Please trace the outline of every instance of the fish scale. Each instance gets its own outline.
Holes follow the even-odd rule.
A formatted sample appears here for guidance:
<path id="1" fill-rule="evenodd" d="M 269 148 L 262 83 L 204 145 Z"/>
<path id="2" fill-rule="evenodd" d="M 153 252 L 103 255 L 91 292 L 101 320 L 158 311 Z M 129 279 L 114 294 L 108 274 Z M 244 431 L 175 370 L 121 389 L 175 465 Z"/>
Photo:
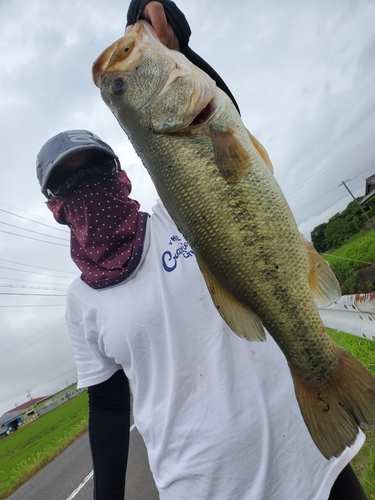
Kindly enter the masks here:
<path id="1" fill-rule="evenodd" d="M 282 238 L 285 242 L 284 250 L 294 249 L 293 255 L 288 251 L 275 255 L 271 253 L 274 240 L 280 238 L 280 225 L 284 232 L 291 226 L 288 212 L 278 211 L 278 224 L 273 223 L 275 219 L 269 211 L 269 207 L 280 206 L 280 194 L 270 191 L 267 177 L 271 174 L 264 168 L 259 168 L 260 176 L 254 181 L 257 169 L 253 167 L 251 175 L 252 183 L 243 181 L 244 186 L 229 197 L 227 193 L 228 187 L 215 166 L 210 137 L 199 140 L 197 145 L 194 136 L 163 137 L 157 141 L 153 141 L 153 134 L 143 135 L 139 140 L 141 157 L 152 178 L 158 192 L 179 229 L 200 258 L 213 263 L 211 269 L 219 274 L 222 282 L 236 298 L 250 305 L 260 315 L 264 324 L 273 336 L 296 371 L 310 374 L 330 371 L 337 356 L 333 343 L 322 329 L 321 320 L 312 305 L 312 297 L 306 280 L 307 268 L 307 259 L 300 246 L 288 244 L 292 240 L 300 240 L 298 231 L 292 226 L 289 234 L 284 234 Z M 263 264 L 266 259 L 277 261 L 279 269 L 285 267 L 287 276 L 283 276 L 279 284 L 275 279 L 274 266 Z M 267 240 L 272 244 L 267 246 L 268 255 L 261 250 L 265 248 L 264 227 L 267 227 Z M 268 197 L 261 196 L 260 186 L 267 182 Z M 203 164 L 195 158 L 203 156 L 211 159 Z M 233 260 L 233 248 L 242 250 Z M 221 207 L 222 213 L 221 218 L 217 218 L 217 206 Z M 225 227 L 225 233 L 221 220 L 232 220 Z M 201 220 L 205 216 L 203 224 L 190 223 Z M 244 220 L 242 224 L 236 225 L 236 219 Z M 248 196 L 254 194 L 253 185 L 256 185 L 256 196 Z M 251 231 L 246 231 L 248 224 L 252 224 Z M 300 343 L 293 342 L 297 338 L 303 338 Z M 295 259 L 294 266 L 290 266 L 291 258 Z M 321 358 L 318 364 L 316 353 L 320 354 Z M 240 204 L 243 208 L 243 214 L 238 208 Z M 198 146 L 200 154 L 194 154 Z M 240 288 L 240 284 L 245 286 L 244 292 Z M 314 338 L 310 340 L 311 332 L 314 332 Z M 245 204 L 243 199 L 252 201 Z M 247 286 L 250 279 L 251 289 Z M 224 207 L 223 199 L 228 203 Z M 271 275 L 270 280 L 264 275 Z M 256 212 L 256 218 L 251 216 Z M 288 323 L 288 329 L 283 328 Z"/>
<path id="2" fill-rule="evenodd" d="M 313 298 L 329 305 L 340 297 L 339 285 L 329 266 L 301 236 L 289 207 L 273 175 L 272 166 L 265 150 L 247 130 L 231 101 L 206 74 L 191 64 L 182 54 L 169 50 L 160 43 L 152 29 L 146 22 L 139 21 L 133 30 L 103 52 L 93 66 L 93 78 L 104 100 L 128 136 L 150 175 L 159 195 L 175 223 L 193 249 L 215 306 L 234 333 L 248 340 L 265 340 L 263 325 L 274 338 L 287 359 L 301 412 L 311 436 L 320 451 L 328 459 L 339 454 L 356 440 L 360 426 L 375 427 L 375 380 L 357 360 L 331 340 L 322 323 Z"/>

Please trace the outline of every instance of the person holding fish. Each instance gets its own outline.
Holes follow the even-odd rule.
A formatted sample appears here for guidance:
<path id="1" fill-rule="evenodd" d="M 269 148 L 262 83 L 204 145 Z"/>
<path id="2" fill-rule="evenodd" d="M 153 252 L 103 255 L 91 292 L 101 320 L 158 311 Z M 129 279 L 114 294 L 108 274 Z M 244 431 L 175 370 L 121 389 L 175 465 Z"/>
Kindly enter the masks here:
<path id="1" fill-rule="evenodd" d="M 45 142 L 37 157 L 37 175 L 48 206 L 58 223 L 68 225 L 71 230 L 71 255 L 82 274 L 68 289 L 66 318 L 77 362 L 78 387 L 89 387 L 89 432 L 94 468 L 94 499 L 99 500 L 118 500 L 124 498 L 129 435 L 130 387 L 132 391 L 134 421 L 146 444 L 150 466 L 161 500 L 365 500 L 366 496 L 349 463 L 364 443 L 363 433 L 356 431 L 351 444 L 331 453 L 317 440 L 320 450 L 307 429 L 296 399 L 293 383 L 285 356 L 271 336 L 266 332 L 266 342 L 250 342 L 234 334 L 216 308 L 197 262 L 196 253 L 176 226 L 162 202 L 158 200 L 151 215 L 141 211 L 139 203 L 130 198 L 131 183 L 112 148 L 93 133 L 85 130 L 68 130 Z M 152 25 L 161 42 L 171 49 L 183 52 L 188 59 L 207 73 L 238 107 L 231 93 L 219 75 L 188 46 L 190 28 L 182 12 L 169 0 L 133 0 L 129 6 L 127 34 L 131 34 L 135 22 L 143 18 Z M 123 82 L 117 78 L 113 84 L 113 93 L 122 93 Z M 259 153 L 268 161 L 266 154 L 258 142 Z"/>

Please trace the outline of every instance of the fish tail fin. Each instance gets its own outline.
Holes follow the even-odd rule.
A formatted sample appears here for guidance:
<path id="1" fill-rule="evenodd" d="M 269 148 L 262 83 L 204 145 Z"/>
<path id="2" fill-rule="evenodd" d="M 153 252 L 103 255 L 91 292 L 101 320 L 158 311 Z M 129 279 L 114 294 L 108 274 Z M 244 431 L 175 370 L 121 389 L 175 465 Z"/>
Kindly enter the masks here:
<path id="1" fill-rule="evenodd" d="M 303 418 L 313 440 L 324 457 L 328 459 L 334 456 L 338 457 L 344 450 L 346 446 L 350 446 L 354 443 L 359 432 L 359 427 L 368 428 L 375 428 L 375 380 L 367 370 L 347 351 L 337 345 L 339 355 L 337 367 L 330 381 L 320 384 L 309 381 L 298 375 L 292 373 L 297 398 Z"/>

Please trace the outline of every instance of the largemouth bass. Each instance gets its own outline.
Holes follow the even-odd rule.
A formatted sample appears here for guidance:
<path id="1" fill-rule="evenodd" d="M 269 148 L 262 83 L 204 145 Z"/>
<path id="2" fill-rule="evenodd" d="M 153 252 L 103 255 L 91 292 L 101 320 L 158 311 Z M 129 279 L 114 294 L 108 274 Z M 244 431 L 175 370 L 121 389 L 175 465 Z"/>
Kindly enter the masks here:
<path id="1" fill-rule="evenodd" d="M 181 53 L 169 50 L 160 43 L 150 25 L 140 20 L 133 29 L 103 52 L 93 65 L 93 78 L 104 100 L 126 133 L 149 173 L 162 200 L 172 218 L 193 249 L 213 300 L 219 312 L 234 332 L 248 340 L 265 340 L 264 327 L 269 331 L 285 355 L 289 365 L 302 415 L 312 438 L 324 457 L 338 456 L 356 440 L 360 426 L 375 427 L 375 380 L 356 359 L 330 339 L 321 321 L 314 299 L 328 305 L 339 299 L 339 285 L 328 265 L 301 236 L 289 207 L 274 177 L 270 160 L 262 145 L 248 132 L 232 102 L 205 73 L 190 63 Z"/>

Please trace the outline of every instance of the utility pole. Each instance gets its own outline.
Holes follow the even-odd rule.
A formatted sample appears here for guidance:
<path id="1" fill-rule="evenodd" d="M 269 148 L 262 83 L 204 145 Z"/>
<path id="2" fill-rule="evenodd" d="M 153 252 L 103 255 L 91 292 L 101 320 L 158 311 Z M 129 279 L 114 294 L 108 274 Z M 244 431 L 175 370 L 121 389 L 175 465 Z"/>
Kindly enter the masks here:
<path id="1" fill-rule="evenodd" d="M 67 381 L 66 382 L 67 385 L 66 390 L 66 395 L 68 400 L 70 400 L 70 398 L 68 392 L 69 385 Z"/>
<path id="2" fill-rule="evenodd" d="M 21 411 L 22 410 L 18 409 L 18 404 L 19 403 L 15 402 L 15 410 L 18 411 L 18 415 L 20 416 L 21 415 Z"/>
<path id="3" fill-rule="evenodd" d="M 39 413 L 35 403 L 31 395 L 31 391 L 27 391 L 27 395 L 30 399 L 36 412 L 39 418 Z"/>
<path id="4" fill-rule="evenodd" d="M 18 411 L 18 418 L 21 418 L 21 422 L 22 422 L 21 411 L 22 410 L 18 409 L 18 405 L 16 401 L 15 403 L 15 410 Z M 17 430 L 19 427 L 19 423 L 20 423 L 17 418 Z"/>
<path id="5" fill-rule="evenodd" d="M 359 208 L 362 212 L 367 220 L 371 220 L 370 219 L 366 213 L 363 208 L 360 204 L 356 199 L 350 190 L 347 186 L 345 182 L 348 182 L 346 181 L 342 181 L 342 183 L 347 190 L 349 192 L 353 199 L 356 203 Z"/>

